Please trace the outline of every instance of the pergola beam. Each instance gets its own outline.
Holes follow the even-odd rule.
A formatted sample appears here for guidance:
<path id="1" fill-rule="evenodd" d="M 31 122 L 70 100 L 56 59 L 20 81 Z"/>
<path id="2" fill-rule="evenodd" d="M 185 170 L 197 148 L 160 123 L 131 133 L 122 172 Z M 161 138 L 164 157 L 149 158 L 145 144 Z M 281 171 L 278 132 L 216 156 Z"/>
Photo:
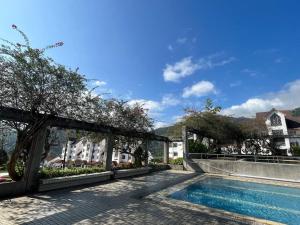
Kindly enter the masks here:
<path id="1" fill-rule="evenodd" d="M 156 135 L 152 133 L 148 132 L 139 132 L 141 131 L 123 129 L 96 123 L 82 121 L 60 117 L 47 115 L 43 114 L 39 114 L 38 116 L 43 117 L 48 116 L 49 125 L 53 127 L 58 127 L 68 129 L 72 129 L 103 133 L 105 134 L 118 135 L 129 137 L 140 138 L 157 141 L 170 142 L 169 138 L 162 136 Z M 27 123 L 33 121 L 32 115 L 30 112 L 12 108 L 4 107 L 0 107 L 0 120 L 5 120 L 21 122 Z"/>

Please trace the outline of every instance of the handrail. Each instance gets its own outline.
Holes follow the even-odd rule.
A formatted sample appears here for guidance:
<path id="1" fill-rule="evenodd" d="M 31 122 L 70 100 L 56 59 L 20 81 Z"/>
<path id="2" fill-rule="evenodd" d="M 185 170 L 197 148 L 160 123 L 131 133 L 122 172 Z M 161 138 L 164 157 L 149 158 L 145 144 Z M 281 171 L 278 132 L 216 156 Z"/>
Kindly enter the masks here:
<path id="1" fill-rule="evenodd" d="M 274 162 L 281 163 L 281 161 L 289 161 L 287 160 L 294 161 L 299 161 L 300 164 L 300 157 L 292 156 L 285 156 L 265 155 L 250 155 L 244 154 L 246 155 L 236 154 L 224 154 L 204 153 L 189 153 L 188 156 L 189 158 L 196 159 L 216 159 L 220 160 L 228 158 L 234 159 L 234 161 L 236 161 L 242 159 L 254 159 L 252 160 L 256 162 L 256 161 L 267 160 L 267 162 Z"/>

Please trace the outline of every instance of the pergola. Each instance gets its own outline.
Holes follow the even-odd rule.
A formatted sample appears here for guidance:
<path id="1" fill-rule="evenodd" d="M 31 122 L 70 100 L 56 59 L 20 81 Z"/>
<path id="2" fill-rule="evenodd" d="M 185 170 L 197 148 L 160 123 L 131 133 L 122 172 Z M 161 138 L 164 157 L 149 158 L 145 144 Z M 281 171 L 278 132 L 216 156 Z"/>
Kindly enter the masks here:
<path id="1" fill-rule="evenodd" d="M 77 120 L 54 116 L 49 116 L 47 119 L 47 126 L 43 127 L 33 139 L 32 146 L 29 153 L 28 162 L 26 166 L 23 180 L 19 182 L 12 182 L 15 183 L 19 183 L 14 191 L 17 194 L 34 191 L 38 183 L 38 174 L 46 136 L 47 127 L 56 127 L 68 129 L 82 130 L 92 132 L 106 134 L 106 142 L 104 158 L 104 166 L 106 171 L 110 171 L 112 163 L 113 143 L 114 136 L 118 135 L 121 136 L 137 138 L 141 138 L 148 141 L 157 141 L 164 142 L 164 163 L 168 163 L 169 159 L 169 145 L 170 139 L 166 137 L 157 135 L 149 132 L 141 132 L 134 130 L 123 129 L 111 126 L 96 123 Z M 0 107 L 0 120 L 6 120 L 27 123 L 32 121 L 32 117 L 30 112 L 12 108 L 4 107 Z M 44 118 L 48 115 L 40 114 L 38 115 Z M 8 184 L 7 192 L 11 191 Z"/>

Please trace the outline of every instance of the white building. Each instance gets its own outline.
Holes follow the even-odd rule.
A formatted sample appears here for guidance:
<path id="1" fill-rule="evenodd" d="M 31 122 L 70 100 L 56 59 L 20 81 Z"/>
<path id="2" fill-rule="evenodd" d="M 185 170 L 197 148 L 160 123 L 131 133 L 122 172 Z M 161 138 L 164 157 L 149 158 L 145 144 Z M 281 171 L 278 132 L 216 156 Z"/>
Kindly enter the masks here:
<path id="1" fill-rule="evenodd" d="M 105 139 L 104 139 L 98 143 L 92 142 L 88 140 L 84 139 L 79 141 L 68 141 L 66 149 L 65 146 L 62 150 L 61 159 L 67 163 L 77 165 L 75 166 L 86 165 L 101 164 L 104 159 L 105 144 Z M 122 153 L 118 150 L 114 149 L 112 156 L 112 161 L 117 161 L 115 162 L 120 163 L 133 162 L 133 158 L 130 154 Z M 148 152 L 149 157 L 148 160 L 152 160 L 152 156 L 150 152 Z"/>
<path id="2" fill-rule="evenodd" d="M 172 159 L 183 158 L 183 143 L 181 139 L 174 139 L 169 145 L 169 158 Z M 196 134 L 192 134 L 194 135 L 188 137 L 188 139 L 196 140 L 197 138 Z"/>
<path id="3" fill-rule="evenodd" d="M 100 163 L 103 159 L 103 155 L 105 147 L 105 139 L 104 139 L 98 143 L 95 143 L 84 139 L 77 142 L 78 141 L 68 141 L 67 146 L 62 149 L 62 154 L 61 158 L 65 160 L 65 162 L 67 162 L 72 163 L 76 165 L 91 164 Z"/>
<path id="4" fill-rule="evenodd" d="M 300 116 L 296 115 L 293 110 L 279 110 L 273 109 L 269 112 L 261 112 L 256 114 L 256 118 L 265 120 L 265 123 L 267 127 L 268 134 L 273 136 L 276 145 L 279 149 L 283 151 L 283 154 L 292 155 L 291 148 L 293 145 L 300 146 Z"/>
<path id="5" fill-rule="evenodd" d="M 182 158 L 183 156 L 183 142 L 181 140 L 177 140 L 172 142 L 171 142 L 169 146 L 169 158 L 172 159 Z"/>

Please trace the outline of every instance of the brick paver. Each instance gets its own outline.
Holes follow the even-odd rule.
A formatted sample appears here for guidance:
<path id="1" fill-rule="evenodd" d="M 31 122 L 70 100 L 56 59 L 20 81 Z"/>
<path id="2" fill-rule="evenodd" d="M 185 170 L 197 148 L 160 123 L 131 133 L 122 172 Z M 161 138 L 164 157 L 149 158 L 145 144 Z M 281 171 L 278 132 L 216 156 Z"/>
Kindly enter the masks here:
<path id="1" fill-rule="evenodd" d="M 12 199 L 11 201 L 5 200 L 0 201 L 0 224 L 6 225 L 13 224 L 37 224 L 41 225 L 46 224 L 242 224 L 229 218 L 218 217 L 206 212 L 202 212 L 198 210 L 186 209 L 178 206 L 143 198 L 145 196 L 153 192 L 161 189 L 189 178 L 192 174 L 172 171 L 165 171 L 145 176 L 119 180 L 103 184 L 98 184 L 94 186 L 84 187 L 55 191 L 16 198 Z"/>

